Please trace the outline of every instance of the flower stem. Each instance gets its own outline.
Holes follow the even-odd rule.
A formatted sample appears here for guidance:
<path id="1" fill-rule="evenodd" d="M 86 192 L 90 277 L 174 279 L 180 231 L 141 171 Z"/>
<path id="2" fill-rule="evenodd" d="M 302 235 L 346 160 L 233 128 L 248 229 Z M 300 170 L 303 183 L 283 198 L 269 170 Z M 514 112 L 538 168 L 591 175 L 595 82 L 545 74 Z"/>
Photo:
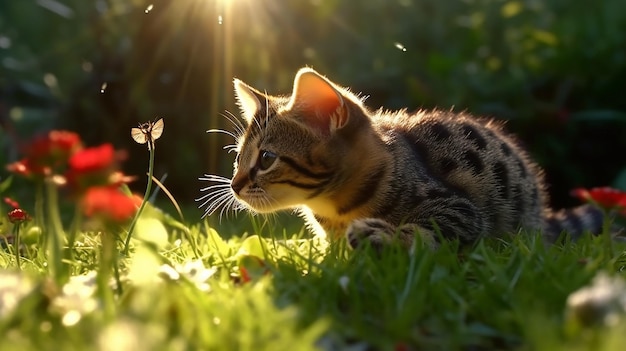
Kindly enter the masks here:
<path id="1" fill-rule="evenodd" d="M 70 266 L 74 260 L 74 244 L 78 233 L 81 227 L 82 223 L 82 209 L 80 206 L 76 206 L 72 224 L 70 228 L 69 236 L 68 238 L 67 247 L 64 252 L 64 257 L 65 261 L 70 263 Z"/>
<path id="2" fill-rule="evenodd" d="M 97 286 L 99 295 L 102 300 L 104 310 L 105 320 L 111 320 L 114 316 L 115 310 L 113 293 L 109 285 L 109 282 L 115 258 L 114 259 L 116 248 L 115 237 L 113 236 L 113 232 L 105 231 L 100 234 L 101 240 L 100 260 L 99 261 L 100 264 L 97 276 Z"/>
<path id="3" fill-rule="evenodd" d="M 614 247 L 613 242 L 614 238 L 611 234 L 611 228 L 613 220 L 611 215 L 610 215 L 608 211 L 604 210 L 604 212 L 602 230 L 603 237 L 606 238 L 605 243 L 606 247 L 611 254 L 614 252 Z"/>
<path id="4" fill-rule="evenodd" d="M 55 280 L 58 284 L 62 284 L 67 276 L 63 273 L 62 262 L 61 242 L 65 235 L 62 226 L 58 205 L 58 194 L 56 186 L 49 178 L 46 182 L 48 226 L 47 224 L 48 231 L 47 235 L 49 254 L 50 269 Z"/>
<path id="5" fill-rule="evenodd" d="M 119 263 L 117 259 L 115 259 L 114 261 L 113 259 L 114 271 L 114 275 L 116 283 L 117 297 L 121 297 L 123 293 L 123 290 L 120 277 L 119 268 Z"/>
<path id="6" fill-rule="evenodd" d="M 135 226 L 149 198 L 152 185 L 153 172 L 154 168 L 154 153 L 155 155 L 154 146 L 154 141 L 149 140 L 150 145 L 149 150 L 150 155 L 149 162 L 148 178 L 147 183 L 146 189 L 143 200 L 128 230 L 128 233 L 126 238 L 123 252 L 126 257 L 129 251 L 130 240 L 132 236 Z"/>
<path id="7" fill-rule="evenodd" d="M 44 228 L 45 221 L 44 214 L 44 183 L 40 180 L 36 182 L 36 190 L 34 206 L 34 217 L 35 225 L 40 228 Z M 47 242 L 45 235 L 40 235 L 38 239 L 38 248 L 46 248 Z"/>
<path id="8" fill-rule="evenodd" d="M 20 271 L 21 269 L 20 256 L 19 248 L 20 250 L 20 240 L 19 231 L 21 224 L 22 223 L 18 223 L 15 225 L 14 232 L 14 248 L 17 267 Z"/>

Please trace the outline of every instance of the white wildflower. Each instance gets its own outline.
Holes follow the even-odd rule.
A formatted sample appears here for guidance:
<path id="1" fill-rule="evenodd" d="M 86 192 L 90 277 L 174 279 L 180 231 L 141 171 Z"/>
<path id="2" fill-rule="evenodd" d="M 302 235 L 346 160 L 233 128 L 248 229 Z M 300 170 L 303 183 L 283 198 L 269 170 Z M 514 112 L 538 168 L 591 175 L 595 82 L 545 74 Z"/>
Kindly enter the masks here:
<path id="1" fill-rule="evenodd" d="M 96 283 L 96 272 L 92 271 L 85 275 L 75 276 L 71 277 L 69 281 L 62 288 L 61 293 L 52 300 L 51 306 L 51 310 L 61 315 L 62 323 L 66 326 L 71 326 L 76 324 L 81 320 L 83 316 L 93 311 L 98 307 L 98 303 L 94 296 L 97 288 Z"/>
<path id="2" fill-rule="evenodd" d="M 215 267 L 206 268 L 201 260 L 195 260 L 186 263 L 183 265 L 178 267 L 178 271 L 192 281 L 200 290 L 205 291 L 210 291 L 210 287 L 206 281 L 215 274 L 217 270 Z"/>
<path id="3" fill-rule="evenodd" d="M 591 325 L 601 323 L 607 326 L 612 326 L 618 323 L 620 319 L 626 315 L 626 282 L 620 277 L 611 277 L 601 271 L 593 280 L 591 285 L 580 289 L 569 296 L 567 300 L 567 310 L 569 315 L 583 325 Z"/>
<path id="4" fill-rule="evenodd" d="M 30 293 L 34 287 L 34 283 L 29 279 L 20 273 L 6 270 L 0 270 L 0 318 L 7 316 L 17 307 L 21 299 Z"/>
<path id="5" fill-rule="evenodd" d="M 180 275 L 176 269 L 171 266 L 167 264 L 164 264 L 160 267 L 159 271 L 159 275 L 164 278 L 168 278 L 170 280 L 177 281 L 180 277 Z"/>
<path id="6" fill-rule="evenodd" d="M 194 260 L 173 267 L 166 264 L 161 266 L 160 271 L 161 275 L 170 279 L 171 280 L 179 280 L 181 275 L 193 282 L 201 291 L 210 291 L 210 286 L 206 281 L 216 273 L 217 269 L 214 267 L 206 268 L 201 260 Z"/>

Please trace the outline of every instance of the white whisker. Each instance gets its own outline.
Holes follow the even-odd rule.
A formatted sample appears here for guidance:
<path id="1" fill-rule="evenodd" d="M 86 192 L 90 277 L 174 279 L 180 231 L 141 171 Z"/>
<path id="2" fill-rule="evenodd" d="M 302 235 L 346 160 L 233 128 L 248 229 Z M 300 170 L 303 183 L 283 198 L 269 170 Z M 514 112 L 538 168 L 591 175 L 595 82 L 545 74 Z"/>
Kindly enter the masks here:
<path id="1" fill-rule="evenodd" d="M 223 188 L 225 189 L 220 189 L 209 193 L 195 200 L 198 201 L 205 201 L 199 206 L 201 207 L 205 206 L 214 200 L 223 196 L 224 195 L 229 195 L 230 190 Z"/>
<path id="2" fill-rule="evenodd" d="M 259 120 L 255 117 L 256 118 L 252 118 L 260 133 L 263 129 L 260 124 Z"/>
<path id="3" fill-rule="evenodd" d="M 230 185 L 231 179 L 229 178 L 223 177 L 218 175 L 206 174 L 205 173 L 204 177 L 199 178 L 199 180 L 206 181 L 218 182 L 229 183 Z"/>
<path id="4" fill-rule="evenodd" d="M 227 184 L 217 184 L 215 185 L 214 185 L 206 187 L 200 189 L 200 191 L 204 192 L 208 191 L 212 189 L 217 189 L 222 188 L 228 190 L 228 188 L 231 186 Z"/>
<path id="5" fill-rule="evenodd" d="M 220 221 L 224 216 L 228 217 L 231 214 L 249 208 L 246 204 L 239 201 L 235 195 L 231 188 L 231 179 L 217 175 L 209 174 L 206 174 L 198 180 L 212 183 L 200 189 L 201 193 L 195 200 L 204 211 L 203 218 L 215 214 L 219 209 L 219 215 Z M 258 128 L 259 133 L 267 128 L 270 117 L 270 102 L 266 93 L 265 96 L 265 114 L 262 112 L 253 118 L 254 124 L 247 125 L 244 121 L 230 111 L 225 111 L 221 115 L 230 123 L 231 127 L 226 129 L 210 129 L 206 133 L 219 133 L 227 135 L 234 139 L 235 143 L 229 144 L 222 147 L 228 153 L 232 152 L 239 153 L 241 145 L 241 140 L 249 128 Z M 264 190 L 259 188 L 256 193 L 252 194 L 252 201 L 259 203 L 264 207 L 271 208 L 275 200 L 267 197 L 268 195 Z M 253 210 L 251 214 L 256 214 Z"/>
<path id="6" fill-rule="evenodd" d="M 245 127 L 239 118 L 229 111 L 225 111 L 225 113 L 221 115 L 232 124 L 238 137 L 242 136 L 245 132 Z"/>
<path id="7" fill-rule="evenodd" d="M 199 208 L 204 208 L 203 218 L 211 215 L 221 207 L 220 216 L 220 221 L 224 211 L 229 211 L 234 208 L 234 204 L 237 202 L 231 190 L 231 179 L 217 175 L 209 174 L 205 174 L 204 176 L 199 178 L 199 180 L 217 183 L 202 188 L 199 190 L 205 194 L 195 199 L 196 202 L 200 202 Z"/>
<path id="8" fill-rule="evenodd" d="M 230 212 L 235 213 L 239 211 L 239 210 L 244 208 L 236 201 L 234 197 L 230 197 L 232 198 L 228 199 L 220 212 L 220 216 L 219 214 L 220 221 L 225 214 L 227 219 Z"/>
<path id="9" fill-rule="evenodd" d="M 210 203 L 206 208 L 205 210 L 206 212 L 211 214 L 214 212 L 230 199 L 232 197 L 225 193 L 222 193 L 215 197 L 215 200 Z"/>
<path id="10" fill-rule="evenodd" d="M 230 193 L 222 192 L 220 193 L 214 194 L 214 196 L 203 203 L 203 206 L 208 205 L 205 209 L 205 216 L 208 216 L 212 214 L 219 208 L 231 199 L 232 199 L 232 195 Z"/>
<path id="11" fill-rule="evenodd" d="M 227 153 L 233 152 L 233 151 L 237 152 L 238 146 L 239 145 L 233 144 L 228 144 L 230 145 L 226 145 L 222 148 L 225 150 L 227 150 Z"/>
<path id="12" fill-rule="evenodd" d="M 264 124 L 266 129 L 267 128 L 269 117 L 269 101 L 267 96 L 267 91 L 265 91 L 265 119 Z"/>
<path id="13" fill-rule="evenodd" d="M 238 139 L 237 135 L 236 135 L 232 132 L 226 130 L 220 129 L 209 129 L 211 130 L 207 130 L 206 133 L 220 133 L 225 134 L 234 138 L 235 140 Z"/>

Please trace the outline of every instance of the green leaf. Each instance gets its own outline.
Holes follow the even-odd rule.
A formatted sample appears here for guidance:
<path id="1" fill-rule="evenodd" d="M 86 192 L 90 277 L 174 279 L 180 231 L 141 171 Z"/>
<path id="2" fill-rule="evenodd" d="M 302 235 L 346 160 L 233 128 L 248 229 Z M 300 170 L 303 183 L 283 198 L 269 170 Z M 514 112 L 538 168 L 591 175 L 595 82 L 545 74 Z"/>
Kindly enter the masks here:
<path id="1" fill-rule="evenodd" d="M 259 257 L 266 257 L 267 248 L 262 238 L 257 235 L 254 235 L 247 238 L 243 241 L 241 246 L 238 251 L 237 256 L 253 255 Z"/>
<path id="2" fill-rule="evenodd" d="M 0 183 L 0 194 L 6 191 L 10 186 L 12 182 L 12 176 L 10 176 L 1 182 Z"/>
<path id="3" fill-rule="evenodd" d="M 144 245 L 137 248 L 132 257 L 129 268 L 128 277 L 134 283 L 139 285 L 155 283 L 158 274 L 160 269 L 161 263 L 155 253 Z"/>
<path id="4" fill-rule="evenodd" d="M 216 230 L 208 226 L 208 224 L 205 220 L 205 228 L 207 235 L 207 243 L 210 252 L 218 253 L 217 254 L 222 257 L 228 257 L 231 253 L 231 249 L 229 245 L 225 242 Z"/>
<path id="5" fill-rule="evenodd" d="M 136 238 L 155 244 L 157 247 L 162 248 L 168 246 L 168 233 L 165 227 L 162 222 L 155 218 L 146 218 L 142 215 L 138 220 L 136 226 L 135 232 L 136 234 Z"/>

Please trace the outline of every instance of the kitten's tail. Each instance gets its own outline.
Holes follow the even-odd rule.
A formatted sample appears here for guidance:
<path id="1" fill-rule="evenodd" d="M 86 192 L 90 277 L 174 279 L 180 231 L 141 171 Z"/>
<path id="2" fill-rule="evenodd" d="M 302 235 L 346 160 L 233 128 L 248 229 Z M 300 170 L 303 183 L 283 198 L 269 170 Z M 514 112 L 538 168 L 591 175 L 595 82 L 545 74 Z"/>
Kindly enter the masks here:
<path id="1" fill-rule="evenodd" d="M 603 210 L 593 205 L 582 205 L 577 207 L 549 213 L 545 218 L 544 225 L 544 232 L 547 238 L 551 242 L 556 242 L 563 232 L 567 233 L 572 240 L 577 240 L 585 233 L 589 232 L 595 235 L 601 234 L 603 230 L 603 226 L 605 218 L 605 214 Z"/>

